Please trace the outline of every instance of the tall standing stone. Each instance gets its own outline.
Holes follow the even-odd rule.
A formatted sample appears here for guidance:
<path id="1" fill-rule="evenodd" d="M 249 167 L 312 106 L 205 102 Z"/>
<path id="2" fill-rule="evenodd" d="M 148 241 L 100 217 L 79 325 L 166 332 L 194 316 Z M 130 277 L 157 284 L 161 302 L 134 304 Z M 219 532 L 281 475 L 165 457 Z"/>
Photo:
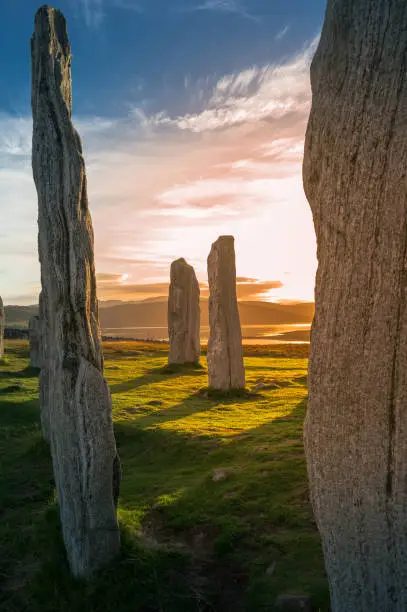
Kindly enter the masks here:
<path id="1" fill-rule="evenodd" d="M 32 316 L 29 321 L 29 329 L 30 359 L 30 366 L 34 368 L 41 368 L 42 361 L 41 356 L 41 341 L 40 316 Z"/>
<path id="2" fill-rule="evenodd" d="M 169 364 L 199 363 L 200 354 L 200 288 L 193 267 L 186 262 L 183 257 L 171 263 L 170 276 L 170 283 L 168 305 L 168 327 L 170 343 Z"/>
<path id="3" fill-rule="evenodd" d="M 305 442 L 312 503 L 322 539 L 333 612 L 407 611 L 407 208 L 407 5 L 405 0 L 328 0 L 322 36 L 311 70 L 313 100 L 306 138 L 303 170 L 305 191 L 312 209 L 318 245 L 318 267 L 315 292 L 316 308 L 311 337 L 309 376 L 309 403 L 305 426 Z"/>
<path id="4" fill-rule="evenodd" d="M 3 303 L 1 296 L 0 299 L 0 359 L 3 359 L 4 355 L 4 339 L 5 319 L 5 315 Z"/>
<path id="5" fill-rule="evenodd" d="M 242 339 L 236 292 L 236 276 L 234 242 L 233 236 L 221 236 L 212 246 L 208 259 L 209 303 L 210 338 L 208 344 L 207 357 L 209 380 L 209 387 L 218 390 L 227 391 L 233 389 L 243 389 L 245 385 L 245 373 L 243 361 Z"/>
<path id="6" fill-rule="evenodd" d="M 117 499 L 119 478 L 119 464 L 113 431 L 110 394 L 103 376 L 103 362 L 95 279 L 92 224 L 88 206 L 85 169 L 80 139 L 71 122 L 71 55 L 65 20 L 59 11 L 44 5 L 36 13 L 34 31 L 31 43 L 32 69 L 33 150 L 32 157 L 33 173 L 38 195 L 39 253 L 41 272 L 46 361 L 43 374 L 50 383 L 46 393 L 49 436 L 64 540 L 70 566 L 74 575 L 86 577 L 115 556 L 119 552 L 120 540 L 115 504 Z"/>
<path id="7" fill-rule="evenodd" d="M 48 340 L 51 336 L 48 323 L 49 319 L 47 315 L 47 303 L 44 297 L 43 291 L 41 291 L 39 297 L 39 315 L 41 335 L 40 342 L 41 340 L 41 370 L 39 376 L 39 393 L 40 405 L 41 425 L 43 438 L 50 443 L 50 426 L 49 403 L 50 368 L 52 365 L 49 360 L 48 351 L 47 353 Z"/>

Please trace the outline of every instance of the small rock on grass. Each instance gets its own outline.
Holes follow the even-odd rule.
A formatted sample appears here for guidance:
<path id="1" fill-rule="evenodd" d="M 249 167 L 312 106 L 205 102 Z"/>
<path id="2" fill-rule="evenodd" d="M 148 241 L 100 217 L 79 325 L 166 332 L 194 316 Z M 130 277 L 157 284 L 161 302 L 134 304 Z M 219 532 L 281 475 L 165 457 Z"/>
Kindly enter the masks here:
<path id="1" fill-rule="evenodd" d="M 226 470 L 218 468 L 219 469 L 215 469 L 212 474 L 212 479 L 214 482 L 218 482 L 219 481 L 224 480 L 227 478 L 228 474 Z"/>
<path id="2" fill-rule="evenodd" d="M 264 379 L 256 382 L 256 383 L 252 389 L 252 393 L 256 393 L 260 390 L 270 390 L 279 388 L 278 384 L 274 382 L 264 382 Z"/>

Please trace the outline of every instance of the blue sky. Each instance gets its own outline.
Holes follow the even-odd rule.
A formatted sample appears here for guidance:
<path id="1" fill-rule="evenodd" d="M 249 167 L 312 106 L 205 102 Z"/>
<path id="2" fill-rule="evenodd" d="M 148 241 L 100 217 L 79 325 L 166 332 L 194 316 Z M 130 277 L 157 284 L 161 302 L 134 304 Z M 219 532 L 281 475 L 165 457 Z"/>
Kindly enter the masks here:
<path id="1" fill-rule="evenodd" d="M 311 216 L 301 188 L 301 149 L 310 101 L 308 69 L 322 24 L 326 0 L 62 0 L 58 5 L 67 19 L 73 55 L 72 67 L 74 120 L 83 142 L 88 173 L 90 205 L 95 229 L 97 266 L 100 297 L 143 298 L 147 286 L 167 281 L 170 259 L 183 255 L 196 266 L 198 277 L 205 283 L 206 254 L 219 233 L 235 233 L 238 275 L 258 279 L 260 292 L 276 283 L 268 298 L 312 298 L 315 250 Z M 30 0 L 14 0 L 2 7 L 0 46 L 0 190 L 4 213 L 0 236 L 0 291 L 7 303 L 33 303 L 39 293 L 39 269 L 36 250 L 36 196 L 30 169 L 30 63 L 29 44 L 37 3 Z"/>

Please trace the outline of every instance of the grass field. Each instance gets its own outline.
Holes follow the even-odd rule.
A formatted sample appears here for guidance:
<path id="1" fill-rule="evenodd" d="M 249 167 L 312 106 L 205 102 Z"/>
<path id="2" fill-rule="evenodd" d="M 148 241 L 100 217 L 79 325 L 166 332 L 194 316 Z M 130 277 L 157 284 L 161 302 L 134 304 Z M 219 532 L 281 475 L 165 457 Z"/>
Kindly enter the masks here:
<path id="1" fill-rule="evenodd" d="M 307 346 L 244 347 L 248 391 L 262 378 L 269 389 L 232 398 L 215 397 L 204 392 L 207 384 L 206 360 L 202 358 L 204 368 L 174 371 L 165 368 L 168 346 L 160 344 L 112 343 L 105 344 L 105 372 L 112 394 L 116 436 L 123 469 L 119 513 L 122 536 L 122 556 L 87 584 L 70 578 L 60 534 L 49 450 L 39 433 L 38 374 L 28 368 L 28 345 L 22 341 L 8 341 L 6 361 L 0 365 L 0 611 L 5 612 L 96 612 L 271 611 L 278 593 L 310 594 L 316 610 L 329 610 L 320 542 L 308 499 L 302 432 L 307 393 L 306 386 Z"/>

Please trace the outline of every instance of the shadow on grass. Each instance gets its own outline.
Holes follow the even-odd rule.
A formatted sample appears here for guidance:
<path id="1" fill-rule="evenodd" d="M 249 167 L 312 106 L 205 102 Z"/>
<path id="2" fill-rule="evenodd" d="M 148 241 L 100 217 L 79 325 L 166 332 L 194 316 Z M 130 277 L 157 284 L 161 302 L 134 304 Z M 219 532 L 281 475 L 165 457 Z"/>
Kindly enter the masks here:
<path id="1" fill-rule="evenodd" d="M 228 390 L 224 391 L 216 389 L 210 387 L 206 387 L 201 389 L 198 393 L 201 396 L 209 399 L 213 401 L 217 400 L 218 401 L 224 403 L 240 403 L 246 401 L 250 401 L 256 398 L 260 395 L 245 388 L 244 389 L 238 388 L 232 388 Z"/>
<path id="2" fill-rule="evenodd" d="M 167 422 L 181 419 L 202 412 L 216 411 L 217 407 L 239 404 L 243 404 L 251 401 L 255 398 L 262 398 L 260 394 L 250 392 L 246 390 L 232 390 L 226 393 L 220 392 L 206 388 L 202 388 L 186 397 L 183 401 L 177 404 L 163 409 L 150 412 L 141 416 L 137 417 L 137 409 L 131 408 L 128 410 L 135 415 L 134 426 L 138 428 L 151 427 Z"/>
<path id="3" fill-rule="evenodd" d="M 0 401 L 0 428 L 5 428 L 18 426 L 31 427 L 38 424 L 39 416 L 39 399 L 33 399 L 28 401 L 20 402 Z"/>
<path id="4" fill-rule="evenodd" d="M 39 376 L 40 370 L 39 368 L 34 368 L 29 366 L 24 369 L 19 371 L 8 371 L 0 370 L 0 378 L 8 378 L 6 379 L 14 378 L 23 379 L 30 378 L 34 378 Z"/>
<path id="5" fill-rule="evenodd" d="M 139 387 L 163 380 L 187 376 L 194 376 L 207 373 L 201 365 L 193 365 L 171 366 L 167 365 L 156 368 L 150 370 L 143 375 L 136 378 L 125 381 L 115 384 L 109 386 L 112 394 L 130 391 Z"/>
<path id="6" fill-rule="evenodd" d="M 257 445 L 267 442 L 272 446 L 278 440 L 284 442 L 289 439 L 298 441 L 302 451 L 302 425 L 307 401 L 301 400 L 289 414 L 275 419 L 257 428 L 248 429 L 243 436 L 237 436 L 224 444 L 217 435 L 193 435 L 173 430 L 152 427 L 153 423 L 148 417 L 129 422 L 123 421 L 115 423 L 115 434 L 123 469 L 123 478 L 120 501 L 126 508 L 130 508 L 138 496 L 148 505 L 152 505 L 160 494 L 167 495 L 178 486 L 183 492 L 181 497 L 184 501 L 189 495 L 193 503 L 201 498 L 191 491 L 196 486 L 211 483 L 211 469 L 240 458 L 246 463 L 254 448 L 256 453 L 266 452 L 270 454 L 270 448 Z M 164 417 L 168 409 L 151 414 L 151 419 Z M 212 409 L 206 400 L 206 410 Z M 296 457 L 298 453 L 297 447 L 293 451 Z M 269 460 L 273 461 L 277 458 L 272 455 Z M 184 402 L 187 411 L 188 398 Z M 200 509 L 199 503 L 196 508 L 199 515 Z M 286 486 L 291 486 L 287 480 Z M 167 419 L 155 422 L 163 422 Z"/>
<path id="7" fill-rule="evenodd" d="M 188 374 L 193 375 L 206 374 L 206 369 L 202 364 L 198 362 L 198 363 L 173 364 L 168 364 L 160 368 L 162 374 L 174 374 L 176 373 L 188 375 Z"/>
<path id="8" fill-rule="evenodd" d="M 51 462 L 48 445 L 42 440 L 39 425 L 39 410 L 38 401 L 32 400 L 23 403 L 0 401 L 0 452 L 1 456 L 0 489 L 0 609 L 14 611 L 31 609 L 25 600 L 25 588 L 35 576 L 45 549 L 44 542 L 38 543 L 38 521 L 53 494 L 53 483 Z"/>
<path id="9" fill-rule="evenodd" d="M 294 378 L 292 382 L 298 385 L 302 385 L 306 387 L 307 385 L 308 377 L 307 375 L 304 375 L 295 377 Z"/>

